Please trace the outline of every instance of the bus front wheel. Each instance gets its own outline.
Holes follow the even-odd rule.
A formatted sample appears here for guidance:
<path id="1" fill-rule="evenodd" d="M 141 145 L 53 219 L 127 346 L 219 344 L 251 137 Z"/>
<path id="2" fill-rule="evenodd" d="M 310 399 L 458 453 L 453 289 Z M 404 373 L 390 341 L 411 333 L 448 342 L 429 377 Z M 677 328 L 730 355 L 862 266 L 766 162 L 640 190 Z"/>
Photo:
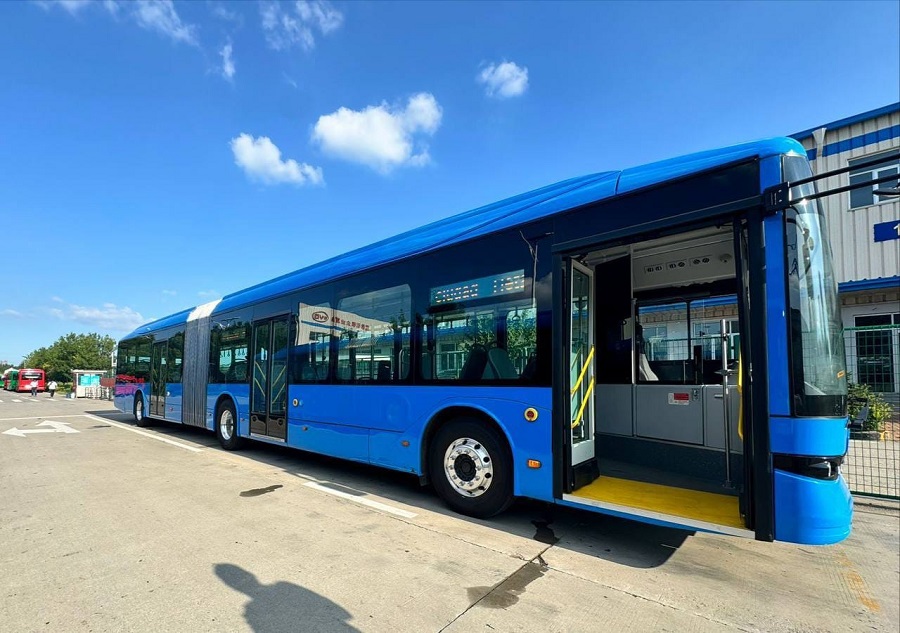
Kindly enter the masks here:
<path id="1" fill-rule="evenodd" d="M 243 444 L 243 438 L 239 437 L 237 426 L 237 419 L 234 406 L 229 400 L 220 404 L 217 409 L 216 416 L 216 434 L 222 448 L 226 450 L 238 450 Z"/>
<path id="2" fill-rule="evenodd" d="M 137 426 L 142 427 L 147 427 L 151 425 L 150 419 L 146 417 L 142 395 L 136 395 L 134 400 L 133 415 Z"/>
<path id="3" fill-rule="evenodd" d="M 506 441 L 495 429 L 476 419 L 468 418 L 454 420 L 439 429 L 430 446 L 429 461 L 429 472 L 432 483 L 438 493 L 451 508 L 460 513 L 478 518 L 486 518 L 496 515 L 508 507 L 513 502 L 512 462 Z"/>

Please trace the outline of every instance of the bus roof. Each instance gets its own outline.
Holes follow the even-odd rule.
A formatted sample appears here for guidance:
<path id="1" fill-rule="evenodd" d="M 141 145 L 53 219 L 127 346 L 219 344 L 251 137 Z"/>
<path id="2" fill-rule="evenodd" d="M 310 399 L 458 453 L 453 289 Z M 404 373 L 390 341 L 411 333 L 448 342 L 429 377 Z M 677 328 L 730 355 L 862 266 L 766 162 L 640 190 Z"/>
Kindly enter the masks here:
<path id="1" fill-rule="evenodd" d="M 806 155 L 806 150 L 793 138 L 777 137 L 682 156 L 619 171 L 602 172 L 569 179 L 440 220 L 225 296 L 214 308 L 213 315 L 280 295 L 293 290 L 333 280 L 358 271 L 394 262 L 439 248 L 499 231 L 520 224 L 544 218 L 588 204 L 695 173 L 742 160 L 788 154 Z M 124 339 L 185 323 L 193 310 L 189 309 L 141 326 Z"/>

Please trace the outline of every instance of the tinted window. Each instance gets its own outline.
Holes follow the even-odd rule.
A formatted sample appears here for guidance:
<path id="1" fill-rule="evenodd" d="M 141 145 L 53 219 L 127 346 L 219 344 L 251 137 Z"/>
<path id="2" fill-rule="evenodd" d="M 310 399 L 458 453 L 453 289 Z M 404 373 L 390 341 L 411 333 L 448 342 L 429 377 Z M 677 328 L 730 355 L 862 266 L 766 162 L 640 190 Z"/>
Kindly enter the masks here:
<path id="1" fill-rule="evenodd" d="M 430 288 L 428 313 L 424 319 L 421 364 L 421 377 L 432 380 L 475 382 L 519 379 L 533 374 L 537 360 L 537 309 L 531 294 L 532 279 L 521 269 L 455 281 Z"/>
<path id="2" fill-rule="evenodd" d="M 183 363 L 184 335 L 182 331 L 169 338 L 167 350 L 168 382 L 173 383 L 182 383 Z"/>
<path id="3" fill-rule="evenodd" d="M 209 383 L 247 383 L 247 355 L 249 340 L 249 325 L 238 317 L 230 319 L 225 319 L 214 324 L 211 333 Z"/>
<path id="4" fill-rule="evenodd" d="M 320 383 L 328 381 L 331 375 L 331 348 L 334 331 L 332 325 L 332 312 L 331 287 L 324 287 L 302 292 L 297 302 L 297 323 L 294 335 L 294 344 L 290 357 L 291 368 L 290 373 L 292 383 Z"/>
<path id="5" fill-rule="evenodd" d="M 399 285 L 343 298 L 338 302 L 337 307 L 330 315 L 331 328 L 337 339 L 337 379 L 343 381 L 372 381 L 381 383 L 402 380 L 409 375 L 411 312 L 411 291 L 409 285 Z"/>

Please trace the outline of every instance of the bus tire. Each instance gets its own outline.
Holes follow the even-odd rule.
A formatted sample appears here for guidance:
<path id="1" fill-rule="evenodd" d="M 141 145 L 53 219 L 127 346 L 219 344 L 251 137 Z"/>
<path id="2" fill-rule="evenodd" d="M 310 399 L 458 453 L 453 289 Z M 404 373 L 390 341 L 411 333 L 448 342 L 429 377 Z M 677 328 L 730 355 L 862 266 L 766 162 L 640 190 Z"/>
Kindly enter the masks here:
<path id="1" fill-rule="evenodd" d="M 151 420 L 146 415 L 143 398 L 141 394 L 137 394 L 134 399 L 133 414 L 137 426 L 142 427 L 147 427 L 152 424 Z"/>
<path id="2" fill-rule="evenodd" d="M 435 490 L 450 508 L 462 514 L 478 518 L 488 518 L 505 510 L 513 502 L 513 486 L 512 463 L 508 446 L 504 438 L 492 427 L 474 418 L 459 418 L 448 423 L 438 430 L 431 444 L 429 454 L 429 475 Z"/>
<path id="3" fill-rule="evenodd" d="M 222 448 L 230 451 L 240 449 L 243 445 L 243 439 L 238 434 L 238 427 L 234 405 L 229 399 L 219 404 L 216 410 L 216 435 Z"/>

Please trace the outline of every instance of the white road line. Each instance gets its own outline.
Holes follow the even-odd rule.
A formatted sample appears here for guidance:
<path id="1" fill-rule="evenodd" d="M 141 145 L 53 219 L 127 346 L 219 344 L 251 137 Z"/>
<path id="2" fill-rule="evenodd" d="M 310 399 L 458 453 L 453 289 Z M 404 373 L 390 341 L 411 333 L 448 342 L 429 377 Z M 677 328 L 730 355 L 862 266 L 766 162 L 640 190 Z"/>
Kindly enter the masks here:
<path id="1" fill-rule="evenodd" d="M 22 401 L 18 399 L 13 399 L 12 402 L 19 403 L 23 402 Z"/>
<path id="2" fill-rule="evenodd" d="M 42 419 L 49 416 L 28 416 L 26 417 L 0 418 L 0 422 L 14 420 L 21 420 Z M 70 414 L 68 415 L 53 415 L 52 418 L 62 418 L 83 417 L 87 417 L 87 414 Z"/>
<path id="3" fill-rule="evenodd" d="M 366 506 L 401 517 L 410 519 L 416 517 L 416 514 L 375 501 L 325 486 L 318 482 L 311 481 L 304 484 L 305 486 Z"/>
<path id="4" fill-rule="evenodd" d="M 98 417 L 90 414 L 86 414 L 82 417 L 85 417 L 125 430 L 153 439 L 175 446 L 194 452 L 202 452 L 202 449 L 168 439 L 155 434 L 142 431 L 121 423 L 114 422 L 106 418 Z"/>

